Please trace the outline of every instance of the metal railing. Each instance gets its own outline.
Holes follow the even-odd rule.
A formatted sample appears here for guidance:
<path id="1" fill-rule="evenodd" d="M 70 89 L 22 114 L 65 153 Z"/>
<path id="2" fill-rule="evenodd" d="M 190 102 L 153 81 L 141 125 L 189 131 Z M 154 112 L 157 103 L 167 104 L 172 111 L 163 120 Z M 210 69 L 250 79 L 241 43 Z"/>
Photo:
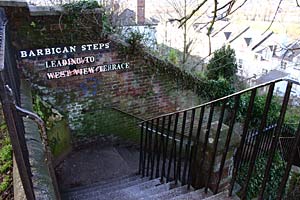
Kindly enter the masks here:
<path id="1" fill-rule="evenodd" d="M 292 147 L 294 143 L 295 137 L 295 130 L 294 130 L 290 127 L 284 124 L 280 131 L 280 135 L 277 148 L 278 148 L 278 150 L 281 154 L 283 159 L 286 161 L 288 160 L 290 153 L 292 153 Z M 265 128 L 261 134 L 261 142 L 259 146 L 259 150 L 258 155 L 261 155 L 266 156 L 269 152 L 274 134 L 274 132 L 276 129 L 276 124 L 271 125 Z M 255 130 L 250 130 L 247 135 L 246 138 L 245 144 L 242 150 L 241 160 L 242 158 L 242 160 L 240 165 L 247 164 L 248 164 L 249 160 L 251 157 L 255 143 L 256 139 L 257 136 L 258 138 L 258 130 L 254 129 Z M 298 155 L 297 155 L 294 160 L 293 164 L 299 166 L 300 160 Z M 300 147 L 299 143 L 297 147 Z"/>
<path id="2" fill-rule="evenodd" d="M 8 59 L 10 55 L 7 47 L 6 30 L 7 18 L 6 20 L 4 12 L 5 11 L 1 10 L 0 27 L 0 37 L 1 41 L 0 52 L 0 93 L 4 116 L 6 121 L 16 161 L 25 193 L 27 199 L 35 199 L 33 188 L 32 179 L 31 180 L 32 175 L 29 160 L 27 145 L 25 139 L 25 134 L 23 122 L 22 118 L 18 114 L 15 105 L 20 105 L 19 86 L 18 78 L 15 77 L 19 74 L 13 69 L 15 69 L 12 65 L 11 60 Z M 13 91 L 15 95 L 11 95 Z"/>
<path id="3" fill-rule="evenodd" d="M 55 192 L 56 199 L 60 199 L 59 189 L 56 180 L 54 169 L 52 165 L 52 155 L 48 145 L 45 125 L 42 119 L 35 114 L 22 108 L 21 109 L 20 92 L 20 80 L 16 65 L 15 56 L 10 45 L 9 35 L 7 34 L 7 21 L 4 10 L 0 7 L 0 98 L 2 105 L 4 117 L 6 122 L 13 150 L 21 181 L 24 189 L 25 195 L 28 200 L 32 200 L 36 199 L 32 179 L 33 173 L 32 175 L 31 166 L 29 160 L 29 154 L 25 136 L 25 131 L 23 117 L 29 118 L 37 123 L 41 131 L 41 140 L 44 146 L 45 154 L 45 159 L 52 181 Z"/>
<path id="4" fill-rule="evenodd" d="M 263 199 L 267 183 L 269 179 L 269 174 L 279 137 L 281 128 L 284 122 L 285 115 L 287 108 L 291 91 L 293 85 L 299 85 L 299 83 L 292 80 L 284 79 L 280 79 L 262 84 L 195 107 L 167 114 L 144 121 L 141 124 L 139 173 L 150 178 L 156 178 L 161 177 L 161 180 L 180 182 L 184 185 L 192 186 L 197 188 L 204 187 L 207 193 L 210 185 L 210 181 L 217 176 L 214 191 L 215 194 L 219 192 L 220 183 L 224 175 L 223 171 L 225 166 L 229 150 L 232 148 L 232 141 L 233 135 L 238 131 L 239 141 L 234 156 L 234 161 L 230 185 L 229 194 L 231 195 L 238 176 L 243 150 L 245 148 L 247 137 L 253 117 L 253 109 L 256 98 L 263 90 L 267 90 L 267 95 L 264 103 L 263 114 L 260 122 L 256 124 L 258 128 L 251 154 L 248 159 L 249 165 L 244 183 L 240 192 L 241 199 L 245 199 L 249 185 L 249 181 L 253 173 L 255 162 L 259 154 L 260 148 L 268 138 L 261 137 L 263 131 L 265 131 L 269 122 L 268 117 L 268 113 L 271 107 L 275 84 L 281 82 L 287 83 L 286 89 L 277 118 L 277 124 L 268 147 L 269 151 L 269 157 L 267 162 L 262 185 L 259 194 L 258 199 Z M 291 157 L 287 160 L 284 175 L 278 188 L 277 199 L 281 199 L 297 148 L 300 138 L 300 122 L 292 148 Z M 248 95 L 249 99 L 243 109 L 241 109 L 241 99 L 244 95 Z M 206 172 L 203 184 L 199 185 L 199 179 L 204 179 L 201 174 L 205 170 Z M 222 124 L 228 125 L 225 134 Z M 240 130 L 236 130 L 236 124 L 241 124 Z M 220 137 L 225 139 L 223 143 L 219 141 Z M 207 156 L 208 151 L 210 151 L 212 158 Z M 215 135 L 211 134 L 213 125 Z M 217 154 L 222 155 L 216 160 Z M 217 173 L 214 171 L 217 165 Z"/>

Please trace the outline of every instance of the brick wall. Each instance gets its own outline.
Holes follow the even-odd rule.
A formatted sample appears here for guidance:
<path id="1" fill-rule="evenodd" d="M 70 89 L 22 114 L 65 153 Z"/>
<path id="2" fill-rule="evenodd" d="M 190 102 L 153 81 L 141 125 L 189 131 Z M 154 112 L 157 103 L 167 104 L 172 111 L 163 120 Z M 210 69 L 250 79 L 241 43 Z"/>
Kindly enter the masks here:
<path id="1" fill-rule="evenodd" d="M 66 41 L 71 41 L 68 35 L 71 30 L 53 30 L 57 25 L 59 21 L 59 16 L 30 16 L 29 11 L 25 8 L 17 8 L 20 10 L 16 10 L 10 7 L 6 9 L 10 24 L 11 35 L 18 59 L 19 70 L 22 71 L 23 77 L 31 80 L 33 87 L 42 97 L 42 99 L 53 105 L 53 107 L 66 115 L 69 120 L 70 127 L 76 135 L 82 126 L 84 121 L 89 113 L 110 108 L 117 108 L 130 114 L 145 119 L 199 104 L 199 98 L 192 90 L 187 90 L 176 75 L 162 72 L 161 67 L 169 68 L 173 66 L 145 53 L 142 48 L 136 49 L 134 52 L 130 51 L 125 52 L 120 50 L 124 45 L 117 41 L 112 39 L 95 37 L 94 41 L 85 41 L 81 38 L 76 39 L 74 43 L 63 43 L 62 37 Z M 76 58 L 90 56 L 95 57 L 95 62 L 89 64 L 77 65 L 76 68 L 79 69 L 114 63 L 129 63 L 129 68 L 116 71 L 104 71 L 100 73 L 89 74 L 78 76 L 72 76 L 49 80 L 47 73 L 58 71 L 69 70 L 68 66 L 62 67 L 46 68 L 45 63 L 48 61 L 65 59 L 67 55 L 59 55 L 43 56 L 32 58 L 20 58 L 20 50 L 24 50 L 62 46 L 100 43 L 109 43 L 110 48 L 96 51 L 83 52 L 77 51 L 71 55 Z M 115 110 L 111 112 L 103 112 L 111 122 L 109 126 L 114 126 Z"/>

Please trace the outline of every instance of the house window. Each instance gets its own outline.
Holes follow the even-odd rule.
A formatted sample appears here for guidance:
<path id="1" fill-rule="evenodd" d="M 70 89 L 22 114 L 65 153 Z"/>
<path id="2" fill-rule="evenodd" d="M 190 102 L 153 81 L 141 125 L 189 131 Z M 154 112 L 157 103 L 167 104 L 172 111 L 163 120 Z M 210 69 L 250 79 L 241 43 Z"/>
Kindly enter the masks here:
<path id="1" fill-rule="evenodd" d="M 287 62 L 283 61 L 281 61 L 281 67 L 280 68 L 284 70 L 285 70 L 287 66 Z"/>
<path id="2" fill-rule="evenodd" d="M 238 59 L 238 63 L 239 65 L 243 65 L 243 60 L 242 59 Z"/>
<path id="3" fill-rule="evenodd" d="M 268 70 L 263 68 L 262 71 L 263 74 L 267 74 L 268 72 Z"/>

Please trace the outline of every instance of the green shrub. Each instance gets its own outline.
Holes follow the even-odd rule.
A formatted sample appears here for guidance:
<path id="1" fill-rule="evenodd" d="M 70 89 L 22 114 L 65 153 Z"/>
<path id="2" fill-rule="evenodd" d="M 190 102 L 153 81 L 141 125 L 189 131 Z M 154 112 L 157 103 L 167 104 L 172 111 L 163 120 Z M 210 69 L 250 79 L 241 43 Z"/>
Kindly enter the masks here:
<path id="1" fill-rule="evenodd" d="M 214 52 L 213 56 L 209 61 L 208 65 L 207 66 L 207 75 L 208 79 L 218 80 L 220 76 L 226 78 L 232 84 L 235 79 L 236 74 L 237 70 L 237 66 L 238 66 L 236 62 L 235 53 L 234 49 L 230 48 L 230 46 L 223 46 L 222 48 Z"/>
<path id="2" fill-rule="evenodd" d="M 81 138 L 88 137 L 96 135 L 114 135 L 124 139 L 124 140 L 128 140 L 134 142 L 138 142 L 140 135 L 140 130 L 137 124 L 139 120 L 133 117 L 120 112 L 110 108 L 92 108 L 84 114 L 83 118 L 78 121 L 81 125 L 76 132 L 76 137 Z"/>
<path id="3" fill-rule="evenodd" d="M 9 175 L 5 175 L 1 183 L 0 184 L 0 193 L 4 192 L 7 188 L 8 190 L 8 188 L 11 183 L 11 181 L 12 181 L 10 176 Z"/>
<path id="4" fill-rule="evenodd" d="M 12 160 L 12 145 L 8 144 L 9 145 L 2 146 L 2 148 L 0 150 L 0 162 L 2 163 L 7 161 Z"/>
<path id="5" fill-rule="evenodd" d="M 0 134 L 1 138 L 0 139 L 0 193 L 1 193 L 7 190 L 12 183 L 12 174 L 11 172 L 13 163 L 12 158 L 12 146 L 10 142 L 10 140 L 8 136 L 7 126 L 4 123 L 0 125 Z"/>
<path id="6" fill-rule="evenodd" d="M 254 128 L 258 128 L 258 124 L 259 126 L 264 114 L 264 110 L 265 104 L 267 97 L 267 95 L 256 95 L 253 106 L 252 115 L 250 125 L 250 127 Z M 276 124 L 280 113 L 281 104 L 278 98 L 274 96 L 271 101 L 271 105 L 267 114 L 267 124 Z M 248 93 L 241 96 L 240 101 L 239 109 L 238 118 L 239 121 L 243 121 L 246 116 L 247 111 L 250 100 L 250 94 Z"/>
<path id="7" fill-rule="evenodd" d="M 100 8 L 100 6 L 96 0 L 80 0 L 82 1 L 78 1 L 70 3 L 64 4 L 63 6 L 68 12 L 73 13 L 79 13 L 83 11 L 83 10 L 90 9 Z"/>
<path id="8" fill-rule="evenodd" d="M 277 151 L 275 154 L 272 165 L 270 170 L 270 174 L 269 179 L 267 183 L 264 195 L 264 199 L 276 199 L 278 187 L 279 187 L 285 168 L 285 163 L 281 157 L 279 152 Z M 254 169 L 248 185 L 246 199 L 252 199 L 257 197 L 261 188 L 264 176 L 266 166 L 268 158 L 268 156 L 259 156 L 256 161 Z M 244 185 L 245 177 L 246 179 L 249 165 L 248 164 L 246 165 L 242 165 L 238 177 L 238 183 L 242 186 Z"/>
<path id="9" fill-rule="evenodd" d="M 300 198 L 300 173 L 296 173 L 295 172 L 291 173 L 290 179 L 288 183 L 287 191 L 287 195 L 286 199 L 291 200 L 299 200 Z"/>
<path id="10" fill-rule="evenodd" d="M 176 65 L 176 63 L 177 65 L 179 61 L 177 52 L 173 49 L 172 48 L 169 52 L 168 59 L 170 61 Z"/>

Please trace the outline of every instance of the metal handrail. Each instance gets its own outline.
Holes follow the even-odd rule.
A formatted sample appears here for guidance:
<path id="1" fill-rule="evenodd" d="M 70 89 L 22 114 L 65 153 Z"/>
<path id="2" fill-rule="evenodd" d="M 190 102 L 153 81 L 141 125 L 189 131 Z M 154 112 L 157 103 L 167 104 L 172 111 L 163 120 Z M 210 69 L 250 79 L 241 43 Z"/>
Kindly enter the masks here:
<path id="1" fill-rule="evenodd" d="M 262 150 L 261 146 L 265 147 L 266 139 L 270 140 L 268 148 L 270 152 L 270 156 L 268 160 L 263 183 L 259 193 L 259 199 L 263 198 L 271 167 L 281 129 L 284 122 L 284 118 L 287 108 L 293 84 L 300 85 L 299 82 L 290 79 L 280 78 L 266 83 L 260 84 L 224 97 L 202 104 L 178 111 L 162 115 L 140 122 L 141 132 L 139 172 L 144 176 L 158 177 L 162 179 L 166 176 L 166 181 L 170 180 L 170 174 L 173 173 L 175 182 L 179 181 L 184 185 L 199 185 L 204 184 L 206 193 L 209 187 L 213 187 L 212 191 L 216 194 L 219 190 L 227 155 L 229 151 L 234 128 L 237 118 L 241 95 L 248 92 L 250 96 L 243 120 L 243 129 L 240 135 L 240 142 L 234 157 L 234 165 L 230 185 L 229 194 L 231 195 L 235 184 L 241 162 L 244 147 L 246 143 L 254 106 L 255 98 L 260 88 L 268 88 L 266 99 L 264 103 L 263 115 L 257 125 L 259 127 L 256 133 L 251 133 L 254 145 L 246 148 L 252 148 L 249 160 L 249 166 L 244 184 L 241 191 L 242 199 L 245 198 L 251 175 L 253 174 L 256 159 Z M 263 137 L 261 133 L 268 131 L 268 113 L 270 109 L 274 92 L 275 84 L 283 81 L 287 81 L 286 91 L 283 98 L 279 117 L 273 128 L 274 130 L 273 137 L 269 138 Z M 228 128 L 225 132 L 221 134 L 225 111 L 230 115 L 227 119 Z M 198 184 L 202 169 L 206 170 L 207 179 Z M 219 139 L 222 134 L 225 143 L 221 152 L 219 150 Z M 283 177 L 281 186 L 278 190 L 279 197 L 281 198 L 283 187 L 282 185 L 287 177 Z M 289 171 L 292 160 L 289 161 L 285 172 Z M 228 108 L 227 103 L 233 100 L 233 107 Z M 220 156 L 219 163 L 215 165 L 216 155 Z M 212 137 L 211 130 L 214 121 L 214 134 Z M 219 112 L 215 112 L 215 107 L 220 107 Z M 214 170 L 217 165 L 219 169 L 216 173 Z M 209 147 L 210 157 L 206 155 Z M 204 118 L 205 110 L 209 111 Z M 213 117 L 220 116 L 218 121 Z M 300 135 L 296 140 L 300 140 Z M 169 171 L 173 168 L 174 172 Z"/>
<path id="2" fill-rule="evenodd" d="M 40 131 L 42 143 L 44 147 L 45 151 L 45 161 L 47 165 L 52 181 L 53 186 L 55 191 L 56 199 L 59 200 L 61 199 L 58 185 L 55 173 L 53 166 L 52 160 L 52 155 L 48 141 L 48 137 L 47 135 L 45 122 L 40 118 L 37 114 L 15 105 L 16 110 L 19 112 L 20 116 L 25 117 L 32 120 L 36 123 L 37 123 L 41 132 Z"/>
<path id="3" fill-rule="evenodd" d="M 141 122 L 139 123 L 145 123 L 143 122 L 149 121 L 166 116 L 173 115 L 177 113 L 183 113 L 183 112 L 202 107 L 207 106 L 211 104 L 219 102 L 229 98 L 235 97 L 235 96 L 243 94 L 247 92 L 249 92 L 255 89 L 257 89 L 270 85 L 270 84 L 279 82 L 284 81 L 290 82 L 293 84 L 300 85 L 300 82 L 296 81 L 292 79 L 286 78 L 280 78 L 278 79 L 277 79 L 264 83 L 254 86 L 248 88 L 234 93 L 217 99 L 211 101 L 195 106 L 184 109 L 177 111 L 161 115 L 151 118 L 148 119 Z"/>

